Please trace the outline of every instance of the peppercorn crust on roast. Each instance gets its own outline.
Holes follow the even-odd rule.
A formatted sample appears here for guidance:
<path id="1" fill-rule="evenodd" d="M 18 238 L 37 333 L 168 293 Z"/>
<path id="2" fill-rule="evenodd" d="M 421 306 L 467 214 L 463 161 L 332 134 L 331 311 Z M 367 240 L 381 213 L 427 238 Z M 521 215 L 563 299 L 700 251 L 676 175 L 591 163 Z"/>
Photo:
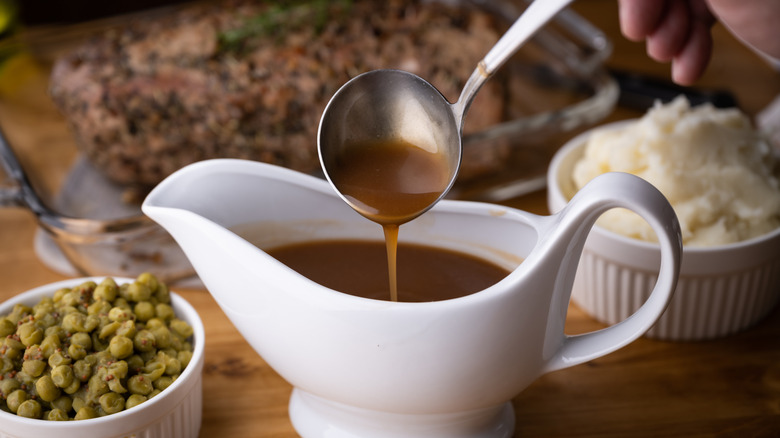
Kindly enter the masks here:
<path id="1" fill-rule="evenodd" d="M 89 160 L 112 180 L 124 184 L 151 186 L 182 166 L 204 159 L 230 157 L 263 161 L 310 173 L 318 168 L 316 134 L 322 110 L 338 88 L 359 73 L 380 68 L 397 68 L 413 72 L 433 83 L 451 101 L 456 100 L 466 78 L 503 32 L 492 15 L 482 11 L 413 0 L 367 1 L 303 1 L 269 2 L 231 0 L 189 6 L 167 16 L 132 23 L 97 36 L 57 62 L 51 77 L 50 93 L 71 127 L 78 144 Z M 497 76 L 487 83 L 470 109 L 464 131 L 478 131 L 501 120 L 504 108 L 504 84 Z M 460 177 L 465 179 L 497 168 L 507 151 L 500 147 L 465 153 Z"/>

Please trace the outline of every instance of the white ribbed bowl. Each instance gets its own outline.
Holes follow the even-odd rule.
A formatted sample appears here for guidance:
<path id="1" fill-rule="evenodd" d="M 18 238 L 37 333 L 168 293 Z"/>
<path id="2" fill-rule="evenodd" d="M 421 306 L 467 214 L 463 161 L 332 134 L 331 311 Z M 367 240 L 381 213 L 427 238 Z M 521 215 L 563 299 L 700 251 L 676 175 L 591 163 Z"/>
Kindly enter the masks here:
<path id="1" fill-rule="evenodd" d="M 710 339 L 726 336 L 753 326 L 766 316 L 780 301 L 780 228 L 765 235 L 739 243 L 709 247 L 684 248 L 679 281 L 669 307 L 655 325 L 646 333 L 647 337 L 665 340 L 686 341 Z M 574 284 L 572 299 L 583 310 L 602 322 L 611 325 L 628 317 L 644 302 L 652 289 L 660 263 L 660 251 L 656 244 L 629 238 L 595 226 L 587 239 Z M 576 190 L 571 177 L 574 165 L 582 155 L 590 132 L 586 132 L 568 142 L 554 156 L 548 171 L 548 205 L 551 213 L 562 209 Z M 619 122 L 596 129 L 613 129 L 627 122 Z"/>
<path id="2" fill-rule="evenodd" d="M 66 422 L 41 420 L 25 418 L 0 410 L 0 438 L 131 438 L 196 438 L 199 434 L 202 417 L 202 371 L 204 360 L 204 346 L 205 334 L 203 324 L 194 308 L 180 296 L 171 292 L 172 306 L 177 316 L 191 325 L 193 329 L 193 357 L 177 380 L 155 397 L 133 408 L 114 414 L 92 419 Z M 16 303 L 34 305 L 45 296 L 52 296 L 56 290 L 65 287 L 73 287 L 90 280 L 100 283 L 104 277 L 91 277 L 66 280 L 42 286 L 20 294 L 0 305 L 0 315 L 8 314 Z M 134 281 L 131 279 L 115 278 L 117 284 Z"/>

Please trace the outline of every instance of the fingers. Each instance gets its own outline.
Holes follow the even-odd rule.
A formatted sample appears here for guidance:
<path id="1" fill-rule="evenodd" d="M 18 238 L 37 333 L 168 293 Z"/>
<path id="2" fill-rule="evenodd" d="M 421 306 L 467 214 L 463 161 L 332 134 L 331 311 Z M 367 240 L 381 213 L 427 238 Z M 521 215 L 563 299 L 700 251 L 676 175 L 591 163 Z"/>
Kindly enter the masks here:
<path id="1" fill-rule="evenodd" d="M 699 22 L 694 22 L 688 39 L 685 45 L 682 49 L 674 58 L 672 62 L 672 80 L 681 85 L 691 85 L 703 74 L 710 59 L 712 48 L 712 40 L 710 32 L 710 28 L 707 24 Z"/>
<path id="2" fill-rule="evenodd" d="M 633 41 L 642 41 L 653 33 L 663 17 L 666 6 L 666 0 L 619 0 L 619 21 L 621 28 L 621 32 L 629 39 Z"/>
<path id="3" fill-rule="evenodd" d="M 666 62 L 671 61 L 674 57 L 680 53 L 687 44 L 690 36 L 691 24 L 691 15 L 689 12 L 687 4 L 681 1 L 670 1 L 659 24 L 646 39 L 647 53 L 651 58 L 661 62 Z"/>
<path id="4" fill-rule="evenodd" d="M 647 53 L 651 58 L 661 62 L 672 62 L 672 79 L 676 82 L 688 86 L 702 75 L 709 61 L 712 48 L 710 28 L 714 22 L 714 18 L 707 7 L 705 0 L 618 0 L 621 31 L 628 39 L 636 41 L 646 41 Z"/>

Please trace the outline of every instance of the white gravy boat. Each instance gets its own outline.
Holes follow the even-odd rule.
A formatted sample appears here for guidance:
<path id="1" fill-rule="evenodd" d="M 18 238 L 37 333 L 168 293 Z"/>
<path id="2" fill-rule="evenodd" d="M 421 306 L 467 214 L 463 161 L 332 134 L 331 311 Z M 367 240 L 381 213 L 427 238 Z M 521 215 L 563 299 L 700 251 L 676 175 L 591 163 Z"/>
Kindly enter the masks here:
<path id="1" fill-rule="evenodd" d="M 328 289 L 286 267 L 227 228 L 249 223 L 262 223 L 259 246 L 268 248 L 286 243 L 336 238 L 382 239 L 382 228 L 357 214 L 339 198 L 326 181 L 279 167 L 241 160 L 212 160 L 193 164 L 173 174 L 152 191 L 143 204 L 142 211 L 169 231 L 185 252 L 203 282 L 227 316 L 257 352 L 277 372 L 294 386 L 288 412 L 295 428 L 303 437 L 510 437 L 514 430 L 514 414 L 510 401 L 540 375 L 595 359 L 627 345 L 648 330 L 664 311 L 675 287 L 682 253 L 677 217 L 663 196 L 647 182 L 627 174 L 605 174 L 592 181 L 559 213 L 546 217 L 491 204 L 444 200 L 423 216 L 400 227 L 400 239 L 468 252 L 512 269 L 510 276 L 483 291 L 457 299 L 425 303 L 403 303 L 364 299 Z M 602 330 L 572 337 L 563 332 L 574 275 L 587 234 L 600 214 L 612 207 L 626 207 L 645 217 L 658 234 L 662 256 L 657 284 L 647 302 L 628 319 Z"/>

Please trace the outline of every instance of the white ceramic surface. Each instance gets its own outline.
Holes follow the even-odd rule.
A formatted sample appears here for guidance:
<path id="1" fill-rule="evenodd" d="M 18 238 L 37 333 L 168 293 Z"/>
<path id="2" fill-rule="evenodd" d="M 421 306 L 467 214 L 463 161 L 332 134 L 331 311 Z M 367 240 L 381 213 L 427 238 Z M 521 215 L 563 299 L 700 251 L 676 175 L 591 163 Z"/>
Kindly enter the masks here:
<path id="1" fill-rule="evenodd" d="M 195 309 L 180 296 L 171 292 L 172 306 L 177 316 L 191 325 L 193 329 L 193 356 L 191 361 L 175 382 L 157 396 L 133 408 L 114 414 L 94 419 L 64 422 L 48 421 L 24 418 L 0 410 L 0 438 L 90 438 L 94 437 L 107 438 L 197 438 L 201 427 L 202 411 L 202 371 L 204 359 L 204 344 L 205 334 L 203 325 Z M 72 279 L 45 285 L 20 294 L 0 305 L 0 315 L 8 314 L 16 303 L 35 304 L 45 296 L 52 296 L 55 291 L 63 287 L 73 287 L 88 280 L 101 281 L 104 277 L 89 277 Z M 119 285 L 133 280 L 114 277 Z"/>
<path id="2" fill-rule="evenodd" d="M 773 309 L 780 299 L 780 228 L 771 233 L 743 242 L 706 248 L 702 247 L 684 248 L 679 282 L 669 308 L 645 336 L 665 340 L 688 341 L 718 338 L 741 331 L 759 322 Z M 651 290 L 657 276 L 660 254 L 659 245 L 625 237 L 595 226 L 585 244 L 579 270 L 574 283 L 572 298 L 581 308 L 604 323 L 613 324 L 627 317 L 644 302 Z M 576 191 L 571 175 L 573 167 L 582 155 L 590 132 L 586 132 L 564 145 L 553 158 L 548 174 L 548 205 L 552 212 L 561 210 Z M 607 125 L 598 129 L 617 129 L 633 120 Z"/>
<path id="3" fill-rule="evenodd" d="M 425 303 L 401 303 L 359 298 L 322 287 L 291 270 L 227 228 L 247 223 L 262 223 L 266 230 L 261 247 L 327 238 L 382 239 L 382 228 L 358 215 L 340 199 L 325 181 L 279 167 L 239 160 L 214 160 L 197 163 L 178 171 L 153 190 L 143 204 L 143 211 L 173 235 L 224 312 L 265 361 L 295 387 L 289 410 L 294 427 L 303 437 L 511 437 L 514 418 L 509 401 L 541 374 L 585 362 L 618 349 L 642 335 L 665 309 L 676 282 L 680 248 L 679 231 L 665 226 L 675 220 L 670 206 L 651 185 L 629 175 L 609 175 L 595 181 L 559 214 L 544 217 L 496 205 L 445 200 L 419 218 L 401 227 L 400 239 L 468 252 L 514 269 L 508 277 L 486 290 L 458 299 Z M 662 273 L 653 296 L 631 318 L 604 330 L 579 336 L 565 336 L 563 329 L 577 260 L 589 229 L 599 214 L 612 206 L 626 206 L 647 217 L 662 236 Z"/>

